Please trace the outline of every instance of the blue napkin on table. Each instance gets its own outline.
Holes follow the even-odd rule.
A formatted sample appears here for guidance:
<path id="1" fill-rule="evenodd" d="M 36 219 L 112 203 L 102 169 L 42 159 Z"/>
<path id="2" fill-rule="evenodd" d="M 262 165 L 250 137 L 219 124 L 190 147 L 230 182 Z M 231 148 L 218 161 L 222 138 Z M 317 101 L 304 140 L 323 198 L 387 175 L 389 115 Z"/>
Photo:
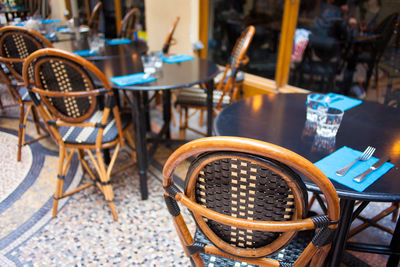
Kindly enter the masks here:
<path id="1" fill-rule="evenodd" d="M 85 57 L 99 55 L 99 53 L 95 51 L 87 50 L 77 50 L 79 51 L 74 51 L 72 52 L 80 56 Z"/>
<path id="2" fill-rule="evenodd" d="M 106 40 L 105 43 L 109 45 L 113 45 L 126 44 L 132 43 L 132 40 L 124 38 L 122 39 L 116 39 Z"/>
<path id="3" fill-rule="evenodd" d="M 135 74 L 127 75 L 123 76 L 119 76 L 110 78 L 110 81 L 119 86 L 126 86 L 135 84 L 139 84 L 151 82 L 155 81 L 156 79 L 155 77 L 149 76 L 145 78 L 145 73 L 137 73 Z"/>
<path id="4" fill-rule="evenodd" d="M 50 40 L 54 40 L 58 38 L 56 34 L 51 34 L 53 35 L 49 34 L 45 34 L 44 37 Z"/>
<path id="5" fill-rule="evenodd" d="M 351 98 L 343 95 L 332 93 L 330 93 L 325 96 L 328 96 L 330 99 L 329 107 L 336 108 L 344 111 L 352 108 L 362 103 L 362 100 Z"/>
<path id="6" fill-rule="evenodd" d="M 180 54 L 178 55 L 174 55 L 166 57 L 163 57 L 163 62 L 168 63 L 177 63 L 187 61 L 193 60 L 194 58 L 195 57 L 188 55 L 184 54 Z"/>
<path id="7" fill-rule="evenodd" d="M 59 20 L 61 19 L 42 19 L 41 22 L 43 24 L 58 23 L 62 22 Z"/>
<path id="8" fill-rule="evenodd" d="M 372 172 L 361 182 L 357 182 L 353 181 L 353 178 L 360 174 L 369 169 L 369 167 L 376 163 L 379 159 L 372 157 L 367 161 L 360 161 L 356 162 L 344 176 L 340 176 L 336 175 L 336 171 L 348 165 L 349 164 L 362 154 L 362 152 L 352 149 L 348 147 L 344 146 L 326 157 L 315 163 L 316 166 L 330 179 L 348 187 L 356 191 L 361 192 L 365 190 L 369 186 L 377 180 L 384 174 L 391 169 L 394 165 L 388 162 L 384 163 L 384 165 Z"/>

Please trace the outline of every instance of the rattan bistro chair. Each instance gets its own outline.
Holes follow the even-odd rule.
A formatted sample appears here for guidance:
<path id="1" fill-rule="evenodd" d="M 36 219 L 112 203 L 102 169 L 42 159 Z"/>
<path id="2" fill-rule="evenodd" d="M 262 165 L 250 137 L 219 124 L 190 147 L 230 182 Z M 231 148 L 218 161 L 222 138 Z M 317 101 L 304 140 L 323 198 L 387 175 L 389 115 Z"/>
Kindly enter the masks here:
<path id="1" fill-rule="evenodd" d="M 327 177 L 309 161 L 291 151 L 275 145 L 250 139 L 234 137 L 208 137 L 189 142 L 171 154 L 164 166 L 163 173 L 163 182 L 166 203 L 185 251 L 195 266 L 240 266 L 236 261 L 265 266 L 304 266 L 311 261 L 311 266 L 321 266 L 330 248 L 330 244 L 339 218 L 339 201 L 335 189 Z M 327 199 L 328 207 L 327 215 L 307 217 L 307 190 L 298 172 L 317 184 Z M 185 160 L 194 157 L 186 176 L 184 192 L 172 183 L 172 177 L 177 166 Z M 181 214 L 178 202 L 190 210 L 197 225 L 196 234 L 192 236 Z"/>
<path id="2" fill-rule="evenodd" d="M 7 26 L 0 28 L 0 61 L 7 69 L 9 73 L 6 75 L 5 70 L 1 69 L 2 83 L 3 81 L 14 102 L 19 105 L 19 119 L 18 142 L 18 147 L 17 160 L 21 161 L 21 150 L 24 145 L 37 141 L 49 135 L 47 133 L 41 135 L 40 129 L 41 125 L 36 110 L 26 88 L 23 83 L 22 72 L 22 67 L 25 60 L 30 54 L 37 50 L 48 47 L 53 47 L 50 41 L 36 31 L 20 27 Z M 26 125 L 28 117 L 32 110 L 32 116 L 39 137 L 26 142 L 25 137 Z"/>
<path id="3" fill-rule="evenodd" d="M 24 64 L 23 72 L 25 84 L 29 87 L 29 92 L 53 138 L 59 146 L 59 164 L 56 189 L 53 207 L 53 217 L 57 215 L 58 200 L 95 184 L 101 190 L 110 206 L 114 220 L 118 220 L 113 200 L 114 198 L 113 189 L 110 183 L 110 176 L 120 147 L 124 145 L 124 135 L 132 148 L 134 144 L 128 130 L 131 119 L 127 116 L 121 116 L 111 87 L 108 81 L 100 71 L 93 64 L 79 56 L 59 49 L 42 49 L 29 56 Z M 63 180 L 67 171 L 72 158 L 76 151 L 83 168 L 91 176 L 92 181 L 69 192 L 63 192 Z M 102 149 L 115 147 L 110 163 L 107 167 L 103 160 Z M 90 168 L 88 162 L 84 159 L 85 151 L 92 162 L 95 172 Z M 33 69 L 34 82 L 30 84 L 28 70 Z M 92 78 L 101 82 L 103 87 L 96 88 Z"/>
<path id="4" fill-rule="evenodd" d="M 249 26 L 244 30 L 234 46 L 230 59 L 224 70 L 215 82 L 217 84 L 213 94 L 214 112 L 218 112 L 224 105 L 230 104 L 235 97 L 239 87 L 244 78 L 244 74 L 242 74 L 242 79 L 238 81 L 239 74 L 238 76 L 239 69 L 246 65 L 250 61 L 246 54 L 255 32 L 254 26 Z M 189 126 L 189 109 L 200 109 L 201 111 L 206 110 L 207 106 L 206 100 L 207 98 L 207 93 L 202 89 L 193 87 L 191 88 L 183 88 L 178 94 L 175 104 L 180 112 L 180 138 L 184 138 L 186 129 L 190 130 L 203 135 L 205 134 Z"/>
<path id="5" fill-rule="evenodd" d="M 122 21 L 121 20 L 120 30 L 118 34 L 119 39 L 120 38 L 126 38 L 134 41 L 134 34 L 136 31 L 136 27 L 139 19 L 140 13 L 139 9 L 137 8 L 132 8 L 124 17 Z"/>
<path id="6" fill-rule="evenodd" d="M 163 45 L 162 50 L 163 54 L 165 55 L 169 53 L 169 51 L 170 47 L 176 44 L 177 42 L 173 37 L 175 30 L 180 19 L 179 15 L 175 20 L 169 32 L 168 33 Z"/>
<path id="7" fill-rule="evenodd" d="M 98 32 L 98 28 L 100 21 L 100 17 L 102 9 L 102 2 L 98 2 L 93 9 L 90 17 L 88 21 L 88 26 L 91 32 L 95 33 Z"/>

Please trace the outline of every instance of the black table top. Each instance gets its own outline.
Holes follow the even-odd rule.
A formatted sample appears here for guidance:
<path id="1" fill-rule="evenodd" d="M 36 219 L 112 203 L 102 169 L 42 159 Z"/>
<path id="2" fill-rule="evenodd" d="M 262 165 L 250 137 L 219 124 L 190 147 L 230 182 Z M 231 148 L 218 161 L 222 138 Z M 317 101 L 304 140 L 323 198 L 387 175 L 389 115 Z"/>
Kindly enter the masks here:
<path id="1" fill-rule="evenodd" d="M 395 165 L 391 170 L 362 192 L 357 192 L 347 187 L 332 181 L 340 197 L 376 201 L 400 201 L 400 111 L 374 102 L 365 101 L 361 104 L 345 112 L 342 122 L 336 137 L 335 145 L 330 148 L 319 146 L 313 134 L 309 135 L 305 132 L 306 112 L 306 94 L 268 94 L 245 99 L 235 102 L 223 109 L 214 122 L 214 130 L 218 136 L 234 136 L 251 138 L 268 142 L 278 145 L 293 151 L 313 162 L 316 162 L 341 147 L 346 146 L 362 151 L 369 145 L 376 147 L 375 157 L 381 158 L 386 155 L 391 155 L 391 162 Z M 318 189 L 314 184 L 306 182 L 307 186 L 310 190 Z"/>
<path id="2" fill-rule="evenodd" d="M 216 76 L 218 72 L 218 68 L 216 64 L 207 60 L 196 58 L 192 60 L 179 63 L 163 63 L 161 72 L 157 74 L 157 80 L 153 82 L 144 84 L 139 84 L 121 87 L 121 89 L 130 90 L 160 90 L 173 89 L 191 86 L 201 83 L 208 82 Z M 105 74 L 108 79 L 112 77 L 132 74 L 140 72 L 143 72 L 142 62 L 139 54 L 134 54 L 130 56 L 114 58 L 110 58 L 102 60 L 96 60 L 92 62 Z M 119 88 L 116 84 L 115 88 Z"/>
<path id="3" fill-rule="evenodd" d="M 137 54 L 144 54 L 148 49 L 147 43 L 143 41 L 139 40 L 128 44 L 114 45 L 109 45 L 105 44 L 104 50 L 100 51 L 98 55 L 88 57 L 84 57 L 89 60 L 103 60 L 107 58 L 114 57 L 124 57 L 128 55 Z M 87 34 L 82 36 L 81 40 L 75 40 L 73 35 L 62 34 L 58 34 L 59 40 L 53 43 L 53 47 L 61 49 L 66 50 L 70 52 L 81 50 L 86 50 L 90 49 L 87 38 Z M 67 37 L 70 39 L 65 39 Z M 61 40 L 60 38 L 65 38 Z"/>

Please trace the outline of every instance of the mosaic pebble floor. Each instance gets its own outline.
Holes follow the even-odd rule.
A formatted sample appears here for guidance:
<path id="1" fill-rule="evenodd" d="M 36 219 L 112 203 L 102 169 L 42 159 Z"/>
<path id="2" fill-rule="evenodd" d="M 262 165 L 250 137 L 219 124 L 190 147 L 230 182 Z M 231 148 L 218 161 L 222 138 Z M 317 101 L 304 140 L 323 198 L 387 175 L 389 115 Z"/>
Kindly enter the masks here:
<path id="1" fill-rule="evenodd" d="M 161 146 L 157 151 L 156 159 L 149 168 L 149 199 L 145 201 L 140 200 L 138 179 L 136 169 L 128 169 L 112 178 L 115 194 L 115 203 L 119 218 L 117 222 L 113 221 L 109 207 L 105 204 L 103 195 L 93 187 L 84 190 L 62 201 L 57 218 L 51 219 L 51 197 L 54 192 L 54 179 L 39 179 L 43 177 L 55 177 L 55 166 L 57 166 L 57 148 L 48 138 L 38 143 L 31 144 L 31 149 L 24 149 L 24 154 L 32 152 L 32 166 L 39 166 L 34 181 L 22 191 L 20 190 L 26 179 L 18 178 L 23 183 L 4 186 L 2 190 L 8 195 L 0 204 L 0 266 L 146 266 L 190 266 L 189 260 L 184 253 L 164 203 L 160 179 L 162 166 L 172 150 Z M 345 266 L 384 266 L 385 258 L 378 255 L 352 253 L 369 264 L 362 263 L 354 257 Z M 371 228 L 366 230 L 364 235 L 356 236 L 357 240 L 380 242 L 387 242 L 391 236 Z M 15 119 L 0 116 L 0 126 L 1 130 L 16 136 L 16 128 Z M 79 168 L 71 174 L 70 189 L 88 180 L 87 175 L 82 175 Z M 129 159 L 129 152 L 123 149 L 118 158 L 118 165 Z M 382 208 L 382 204 L 374 203 L 365 213 L 369 215 Z M 177 170 L 178 175 L 182 177 L 189 163 L 185 162 Z M 395 227 L 388 217 L 382 222 L 389 227 Z M 39 152 L 43 153 L 46 160 L 38 161 Z M 190 230 L 194 232 L 194 223 L 189 219 Z M 30 123 L 27 131 L 34 132 Z M 6 228 L 12 233 L 6 236 Z M 14 192 L 21 192 L 16 198 Z M 28 163 L 29 157 L 23 156 Z M 11 195 L 15 197 L 7 202 Z M 189 215 L 187 211 L 183 209 L 184 214 Z M 15 223 L 12 228 L 10 222 Z M 14 227 L 15 231 L 9 230 Z"/>

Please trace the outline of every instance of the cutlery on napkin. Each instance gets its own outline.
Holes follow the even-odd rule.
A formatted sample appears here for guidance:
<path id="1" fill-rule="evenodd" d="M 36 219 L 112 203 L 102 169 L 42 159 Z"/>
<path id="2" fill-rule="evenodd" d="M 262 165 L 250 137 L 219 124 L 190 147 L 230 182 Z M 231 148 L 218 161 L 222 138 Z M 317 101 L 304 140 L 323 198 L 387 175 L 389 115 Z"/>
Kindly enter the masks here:
<path id="1" fill-rule="evenodd" d="M 353 179 L 353 180 L 357 182 L 361 182 L 372 172 L 383 166 L 386 162 L 390 161 L 390 156 L 387 156 L 380 159 L 380 160 L 373 165 L 366 171 L 360 174 Z"/>

